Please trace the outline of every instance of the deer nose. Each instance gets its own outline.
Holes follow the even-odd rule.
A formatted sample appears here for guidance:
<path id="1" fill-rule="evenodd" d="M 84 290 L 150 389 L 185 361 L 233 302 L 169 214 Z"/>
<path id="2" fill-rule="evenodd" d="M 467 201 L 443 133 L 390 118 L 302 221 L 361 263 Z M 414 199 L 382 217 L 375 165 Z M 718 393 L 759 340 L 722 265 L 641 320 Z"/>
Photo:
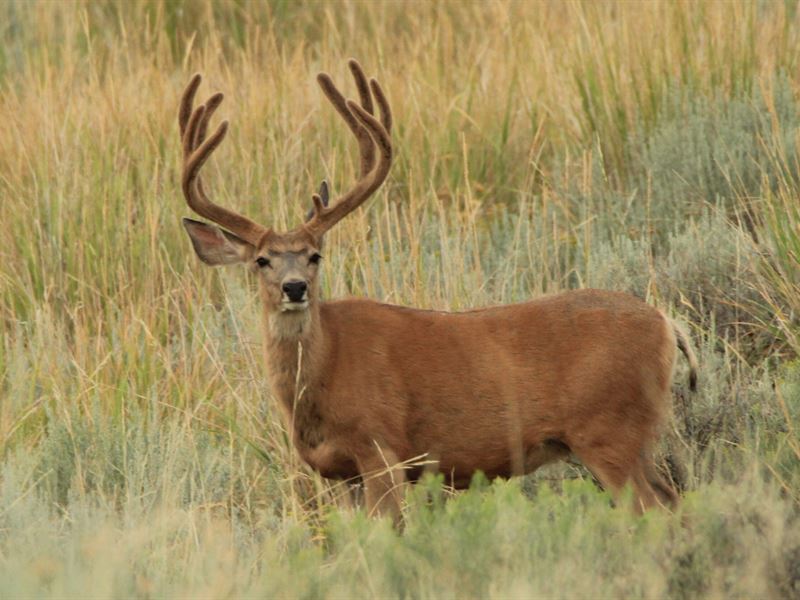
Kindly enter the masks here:
<path id="1" fill-rule="evenodd" d="M 291 302 L 301 302 L 307 290 L 307 284 L 305 281 L 295 280 L 284 282 L 281 289 L 284 292 Z"/>

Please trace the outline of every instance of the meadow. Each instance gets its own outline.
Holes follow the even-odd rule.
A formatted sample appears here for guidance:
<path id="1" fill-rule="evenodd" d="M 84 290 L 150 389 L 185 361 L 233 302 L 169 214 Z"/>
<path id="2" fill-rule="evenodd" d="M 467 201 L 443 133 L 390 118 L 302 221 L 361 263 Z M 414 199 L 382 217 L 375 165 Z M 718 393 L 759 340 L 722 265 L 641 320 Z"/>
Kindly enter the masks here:
<path id="1" fill-rule="evenodd" d="M 159 0 L 43 2 L 0 0 L 0 597 L 293 597 L 513 598 L 550 597 L 788 598 L 800 595 L 800 20 L 797 2 L 354 2 Z M 322 69 L 354 95 L 345 62 L 351 55 L 380 80 L 394 110 L 396 159 L 388 181 L 368 203 L 327 235 L 323 275 L 324 297 L 364 296 L 418 307 L 455 310 L 522 300 L 565 289 L 593 287 L 633 292 L 687 325 L 700 361 L 699 390 L 689 392 L 682 359 L 675 381 L 673 416 L 658 456 L 684 492 L 678 513 L 651 512 L 639 517 L 616 507 L 578 462 L 552 466 L 525 478 L 490 483 L 477 476 L 470 491 L 456 493 L 431 477 L 408 493 L 403 534 L 359 509 L 358 494 L 311 472 L 294 453 L 264 377 L 254 281 L 241 268 L 209 269 L 198 263 L 179 221 L 190 214 L 180 191 L 179 96 L 194 71 L 206 75 L 201 93 L 226 92 L 219 115 L 232 121 L 228 137 L 203 172 L 218 201 L 276 228 L 290 228 L 303 217 L 322 178 L 330 180 L 334 197 L 357 177 L 357 147 L 315 83 Z"/>

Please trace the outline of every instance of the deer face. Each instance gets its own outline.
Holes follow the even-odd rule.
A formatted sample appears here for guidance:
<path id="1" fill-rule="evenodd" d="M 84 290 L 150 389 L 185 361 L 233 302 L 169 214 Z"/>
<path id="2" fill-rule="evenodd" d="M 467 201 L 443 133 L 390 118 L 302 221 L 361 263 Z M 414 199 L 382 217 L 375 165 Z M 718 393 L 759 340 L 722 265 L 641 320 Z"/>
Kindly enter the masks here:
<path id="1" fill-rule="evenodd" d="M 284 235 L 276 234 L 268 235 L 262 247 L 254 255 L 252 261 L 261 281 L 267 312 L 272 313 L 283 313 L 307 310 L 310 304 L 316 302 L 318 295 L 318 278 L 319 264 L 322 258 L 319 252 L 319 244 L 308 234 L 297 233 Z"/>
<path id="2" fill-rule="evenodd" d="M 302 228 L 285 234 L 268 231 L 263 237 L 257 247 L 216 226 L 184 218 L 184 224 L 198 257 L 205 263 L 214 266 L 239 263 L 247 263 L 259 278 L 267 311 L 272 314 L 307 310 L 318 298 L 318 278 L 319 264 L 322 257 L 319 252 L 321 244 L 315 237 Z"/>

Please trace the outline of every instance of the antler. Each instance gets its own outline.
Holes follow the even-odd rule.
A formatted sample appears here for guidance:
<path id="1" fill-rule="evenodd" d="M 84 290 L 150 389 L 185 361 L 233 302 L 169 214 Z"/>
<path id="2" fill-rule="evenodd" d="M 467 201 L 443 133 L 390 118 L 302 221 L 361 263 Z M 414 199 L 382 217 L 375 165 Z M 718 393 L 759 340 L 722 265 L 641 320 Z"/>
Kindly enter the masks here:
<path id="1" fill-rule="evenodd" d="M 207 128 L 211 117 L 224 98 L 222 93 L 213 94 L 206 102 L 193 110 L 193 102 L 201 80 L 201 74 L 195 74 L 185 89 L 180 105 L 179 121 L 184 161 L 182 179 L 182 188 L 187 202 L 191 209 L 200 215 L 220 225 L 242 239 L 253 245 L 257 245 L 266 231 L 264 227 L 233 211 L 224 208 L 211 202 L 204 190 L 199 174 L 200 169 L 227 134 L 228 121 L 221 122 L 214 133 L 206 139 Z"/>
<path id="2" fill-rule="evenodd" d="M 304 227 L 319 237 L 359 206 L 380 187 L 388 174 L 392 158 L 392 148 L 390 135 L 392 118 L 388 102 L 378 82 L 374 79 L 369 79 L 369 85 L 362 69 L 356 60 L 350 59 L 348 63 L 358 89 L 361 105 L 344 98 L 327 73 L 319 73 L 317 80 L 323 91 L 355 136 L 359 145 L 361 164 L 360 178 L 352 189 L 339 198 L 329 207 L 324 205 L 319 195 L 313 195 L 314 215 Z M 373 116 L 373 97 L 380 110 L 380 121 Z M 375 160 L 376 146 L 378 153 L 377 165 Z"/>

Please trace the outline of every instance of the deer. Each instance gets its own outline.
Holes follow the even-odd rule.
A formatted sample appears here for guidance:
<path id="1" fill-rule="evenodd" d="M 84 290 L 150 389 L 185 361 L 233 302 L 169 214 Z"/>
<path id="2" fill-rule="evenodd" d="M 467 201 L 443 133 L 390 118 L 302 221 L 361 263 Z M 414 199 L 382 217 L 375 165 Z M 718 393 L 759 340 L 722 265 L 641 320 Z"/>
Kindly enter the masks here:
<path id="1" fill-rule="evenodd" d="M 211 201 L 199 171 L 225 137 L 229 123 L 223 120 L 209 136 L 207 125 L 224 97 L 220 92 L 194 108 L 201 75 L 193 75 L 180 101 L 179 121 L 183 159 L 181 187 L 189 209 L 212 224 L 184 217 L 183 224 L 199 260 L 210 266 L 242 264 L 255 274 L 263 320 L 263 342 L 267 379 L 283 421 L 299 457 L 325 479 L 363 481 L 367 513 L 401 519 L 404 487 L 431 469 L 444 475 L 453 488 L 465 488 L 479 470 L 489 479 L 526 474 L 555 461 L 576 457 L 615 500 L 631 488 L 635 512 L 657 507 L 673 509 L 680 500 L 674 486 L 658 472 L 653 449 L 670 408 L 677 349 L 688 359 L 690 389 L 695 390 L 698 366 L 687 332 L 663 312 L 631 294 L 585 288 L 548 295 L 522 303 L 451 312 L 397 306 L 365 298 L 320 300 L 320 275 L 325 234 L 369 199 L 387 179 L 392 162 L 392 112 L 381 85 L 352 58 L 348 63 L 360 101 L 345 98 L 326 72 L 316 78 L 322 91 L 357 140 L 361 167 L 355 184 L 331 203 L 326 183 L 312 196 L 313 208 L 303 222 L 288 232 L 277 231 Z"/>

